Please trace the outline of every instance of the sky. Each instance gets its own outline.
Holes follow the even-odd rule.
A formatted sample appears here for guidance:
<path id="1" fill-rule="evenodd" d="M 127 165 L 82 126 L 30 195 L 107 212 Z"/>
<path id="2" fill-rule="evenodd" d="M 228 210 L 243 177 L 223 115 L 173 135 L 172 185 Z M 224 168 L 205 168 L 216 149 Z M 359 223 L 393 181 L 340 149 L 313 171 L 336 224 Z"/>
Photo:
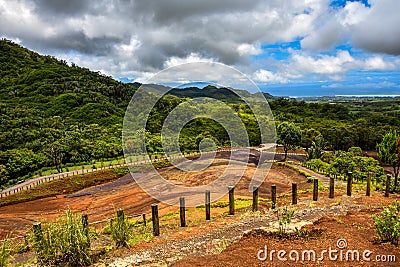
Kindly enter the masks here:
<path id="1" fill-rule="evenodd" d="M 236 68 L 257 84 L 261 89 L 274 95 L 288 96 L 349 95 L 400 95 L 400 0 L 362 0 L 358 1 L 330 0 L 254 0 L 250 1 L 236 0 L 133 0 L 129 1 L 35 0 L 0 0 L 0 36 L 14 41 L 28 48 L 43 54 L 51 55 L 94 71 L 100 71 L 119 80 L 144 82 L 163 69 L 183 63 L 200 62 L 218 62 Z"/>

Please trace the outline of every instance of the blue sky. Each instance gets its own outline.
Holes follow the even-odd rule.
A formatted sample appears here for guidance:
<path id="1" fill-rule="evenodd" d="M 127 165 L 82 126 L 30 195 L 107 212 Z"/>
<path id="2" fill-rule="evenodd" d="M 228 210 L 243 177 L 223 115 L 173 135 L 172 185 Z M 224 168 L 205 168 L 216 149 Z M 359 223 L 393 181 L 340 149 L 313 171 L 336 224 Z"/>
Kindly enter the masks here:
<path id="1" fill-rule="evenodd" d="M 116 1 L 108 2 L 71 0 L 67 1 L 48 0 L 40 1 L 14 1 L 0 0 L 0 28 L 1 36 L 15 41 L 29 48 L 44 54 L 49 54 L 95 71 L 100 71 L 119 80 L 144 82 L 160 71 L 181 64 L 201 61 L 222 63 L 235 68 L 254 81 L 262 90 L 282 96 L 349 95 L 400 95 L 400 15 L 400 0 L 362 0 L 358 1 L 330 0 L 256 0 L 252 1 L 230 0 L 214 1 L 210 0 L 196 1 L 164 0 L 144 1 Z M 189 73 L 181 73 L 182 77 L 190 77 Z"/>

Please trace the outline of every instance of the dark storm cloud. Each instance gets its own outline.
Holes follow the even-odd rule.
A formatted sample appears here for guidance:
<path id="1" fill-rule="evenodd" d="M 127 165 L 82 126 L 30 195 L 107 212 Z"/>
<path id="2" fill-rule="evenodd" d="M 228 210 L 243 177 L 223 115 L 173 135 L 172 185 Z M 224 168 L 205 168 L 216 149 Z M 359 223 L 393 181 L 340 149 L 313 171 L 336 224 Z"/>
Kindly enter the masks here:
<path id="1" fill-rule="evenodd" d="M 189 17 L 196 16 L 208 16 L 212 14 L 216 14 L 251 11 L 259 5 L 261 1 L 247 1 L 239 0 L 219 1 L 211 0 L 193 1 L 171 0 L 170 1 L 160 0 L 149 1 L 143 0 L 135 1 L 135 11 L 153 18 L 157 23 L 172 23 L 177 22 Z"/>
<path id="2" fill-rule="evenodd" d="M 36 12 L 41 15 L 44 16 L 74 16 L 81 14 L 83 14 L 89 10 L 91 5 L 90 1 L 74 0 L 34 0 L 36 8 Z"/>
<path id="3" fill-rule="evenodd" d="M 302 45 L 311 50 L 330 49 L 348 39 L 358 47 L 369 51 L 395 54 L 399 54 L 400 22 L 396 11 L 399 10 L 400 0 L 371 0 L 370 8 L 358 2 L 349 2 L 342 8 L 330 9 L 331 0 L 272 0 L 266 1 L 216 0 L 174 0 L 98 1 L 24 0 L 14 1 L 0 0 L 0 32 L 2 36 L 18 40 L 24 45 L 43 53 L 51 53 L 57 55 L 74 55 L 70 60 L 79 61 L 86 66 L 97 69 L 101 68 L 113 74 L 133 71 L 154 72 L 175 62 L 197 59 L 213 60 L 232 65 L 247 64 L 252 55 L 256 55 L 262 52 L 262 45 L 303 39 Z"/>

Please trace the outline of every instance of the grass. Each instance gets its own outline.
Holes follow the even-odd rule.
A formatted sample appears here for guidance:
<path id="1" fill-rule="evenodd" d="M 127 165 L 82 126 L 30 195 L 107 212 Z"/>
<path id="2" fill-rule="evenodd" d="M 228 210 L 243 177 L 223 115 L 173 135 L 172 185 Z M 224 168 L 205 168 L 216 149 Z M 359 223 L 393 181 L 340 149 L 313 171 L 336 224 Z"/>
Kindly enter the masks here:
<path id="1" fill-rule="evenodd" d="M 0 267 L 4 267 L 7 266 L 11 257 L 12 242 L 11 241 L 9 238 L 6 238 L 5 240 L 1 242 L 0 249 Z"/>
<path id="2" fill-rule="evenodd" d="M 30 201 L 42 198 L 55 196 L 62 194 L 70 194 L 91 186 L 102 184 L 108 182 L 113 181 L 123 176 L 126 172 L 127 168 L 120 168 L 113 170 L 104 170 L 91 173 L 81 174 L 47 182 L 39 185 L 31 189 L 27 190 L 5 197 L 0 200 L 0 207 L 13 204 Z"/>
<path id="3" fill-rule="evenodd" d="M 84 227 L 81 218 L 78 214 L 73 214 L 69 209 L 65 215 L 61 217 L 57 222 L 45 224 L 43 225 L 43 229 L 35 229 L 30 236 L 32 243 L 32 247 L 35 252 L 38 263 L 43 266 L 84 266 L 89 265 L 92 261 L 90 245 L 91 244 L 90 240 L 93 235 L 89 229 Z"/>
<path id="4" fill-rule="evenodd" d="M 125 163 L 125 161 L 123 157 L 119 157 L 117 158 L 111 159 L 103 161 L 104 162 L 98 161 L 94 161 L 89 163 L 73 165 L 69 164 L 67 164 L 63 167 L 63 171 L 72 171 L 81 170 L 83 165 L 85 170 L 90 169 L 94 166 L 96 166 L 96 168 L 99 168 L 103 166 L 113 166 L 119 164 Z M 41 170 L 31 178 L 36 178 L 42 176 L 54 174 L 58 173 L 57 169 L 55 168 L 47 168 Z"/>

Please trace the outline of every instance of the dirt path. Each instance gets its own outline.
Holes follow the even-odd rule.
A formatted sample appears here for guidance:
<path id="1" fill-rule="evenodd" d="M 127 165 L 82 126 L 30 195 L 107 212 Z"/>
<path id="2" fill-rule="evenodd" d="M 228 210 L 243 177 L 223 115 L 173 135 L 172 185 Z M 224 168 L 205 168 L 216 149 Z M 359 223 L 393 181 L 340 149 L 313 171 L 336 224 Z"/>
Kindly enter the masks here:
<path id="1" fill-rule="evenodd" d="M 304 171 L 308 173 L 316 178 L 318 178 L 325 186 L 329 186 L 330 178 L 326 176 L 313 171 L 304 167 L 300 165 L 290 164 L 292 166 Z"/>

